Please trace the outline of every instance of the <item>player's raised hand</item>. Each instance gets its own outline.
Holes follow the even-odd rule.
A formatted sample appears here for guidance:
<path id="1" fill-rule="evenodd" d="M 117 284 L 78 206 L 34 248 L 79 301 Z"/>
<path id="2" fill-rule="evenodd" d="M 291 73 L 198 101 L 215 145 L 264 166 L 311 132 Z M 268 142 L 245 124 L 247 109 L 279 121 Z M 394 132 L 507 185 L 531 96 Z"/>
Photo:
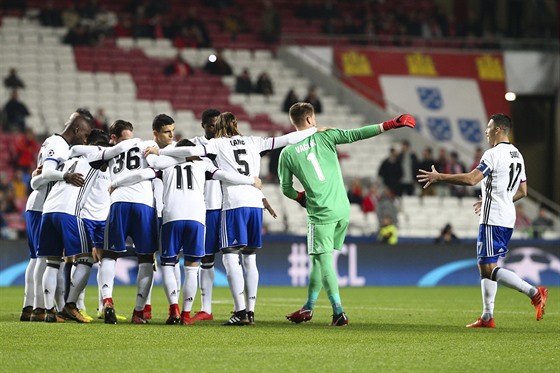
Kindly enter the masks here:
<path id="1" fill-rule="evenodd" d="M 158 155 L 159 155 L 159 149 L 155 147 L 147 147 L 144 151 L 143 155 L 146 157 L 151 154 Z"/>
<path id="2" fill-rule="evenodd" d="M 473 205 L 475 214 L 479 215 L 479 217 L 481 213 L 482 197 L 483 196 L 479 195 L 479 200 L 474 203 Z"/>
<path id="3" fill-rule="evenodd" d="M 277 215 L 274 210 L 271 206 L 266 198 L 263 198 L 262 200 L 264 208 L 270 213 L 273 218 L 277 218 Z"/>
<path id="4" fill-rule="evenodd" d="M 425 170 L 419 169 L 420 175 L 419 173 L 416 177 L 418 182 L 422 183 L 426 183 L 423 187 L 423 189 L 425 189 L 430 185 L 437 182 L 438 180 L 439 174 L 440 173 L 436 170 L 434 165 L 432 165 L 431 171 L 427 171 Z"/>
<path id="5" fill-rule="evenodd" d="M 39 165 L 32 173 L 32 177 L 34 177 L 42 174 L 42 171 L 43 165 Z"/>
<path id="6" fill-rule="evenodd" d="M 416 124 L 416 121 L 412 115 L 408 114 L 402 114 L 388 121 L 383 122 L 382 125 L 384 130 L 386 131 L 394 128 L 407 127 L 414 128 Z"/>
<path id="7" fill-rule="evenodd" d="M 262 181 L 259 177 L 255 176 L 254 177 L 254 182 L 253 186 L 258 189 L 261 190 L 262 188 Z"/>
<path id="8" fill-rule="evenodd" d="M 85 183 L 85 181 L 82 174 L 78 173 L 68 172 L 66 172 L 63 177 L 63 180 L 68 183 L 78 187 L 82 187 Z"/>

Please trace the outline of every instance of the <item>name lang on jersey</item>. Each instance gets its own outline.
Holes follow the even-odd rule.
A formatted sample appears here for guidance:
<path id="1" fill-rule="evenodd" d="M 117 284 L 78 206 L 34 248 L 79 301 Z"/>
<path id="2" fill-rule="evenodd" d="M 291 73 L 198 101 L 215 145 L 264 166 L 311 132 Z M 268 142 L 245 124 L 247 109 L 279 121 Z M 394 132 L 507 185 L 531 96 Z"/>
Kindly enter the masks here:
<path id="1" fill-rule="evenodd" d="M 301 144 L 296 146 L 296 151 L 298 154 L 304 151 L 307 151 L 316 146 L 316 144 L 314 140 L 310 140 L 309 144 L 307 143 Z"/>
<path id="2" fill-rule="evenodd" d="M 231 146 L 234 146 L 245 145 L 245 141 L 242 139 L 231 139 L 230 142 Z"/>

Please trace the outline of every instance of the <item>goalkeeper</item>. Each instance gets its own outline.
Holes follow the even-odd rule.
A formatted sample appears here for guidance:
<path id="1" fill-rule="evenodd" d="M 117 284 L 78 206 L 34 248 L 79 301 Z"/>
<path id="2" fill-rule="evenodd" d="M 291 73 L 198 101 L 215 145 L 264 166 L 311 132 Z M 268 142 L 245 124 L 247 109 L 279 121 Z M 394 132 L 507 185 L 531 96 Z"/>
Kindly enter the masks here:
<path id="1" fill-rule="evenodd" d="M 348 319 L 343 309 L 339 293 L 337 277 L 333 262 L 333 250 L 341 250 L 349 222 L 350 208 L 337 156 L 336 145 L 349 143 L 373 137 L 394 128 L 415 126 L 415 118 L 406 114 L 380 124 L 368 125 L 358 129 L 346 130 L 333 129 L 322 132 L 318 132 L 294 145 L 287 146 L 280 155 L 278 173 L 283 194 L 299 203 L 306 208 L 308 216 L 308 252 L 310 256 L 311 268 L 309 280 L 307 301 L 302 308 L 286 316 L 288 320 L 297 323 L 311 320 L 315 304 L 321 289 L 324 285 L 333 310 L 331 326 L 344 326 L 348 324 Z M 290 120 L 298 131 L 304 130 L 316 126 L 314 109 L 311 104 L 299 102 L 293 105 L 289 111 Z M 297 178 L 304 187 L 303 191 L 296 191 L 293 187 L 293 175 Z"/>

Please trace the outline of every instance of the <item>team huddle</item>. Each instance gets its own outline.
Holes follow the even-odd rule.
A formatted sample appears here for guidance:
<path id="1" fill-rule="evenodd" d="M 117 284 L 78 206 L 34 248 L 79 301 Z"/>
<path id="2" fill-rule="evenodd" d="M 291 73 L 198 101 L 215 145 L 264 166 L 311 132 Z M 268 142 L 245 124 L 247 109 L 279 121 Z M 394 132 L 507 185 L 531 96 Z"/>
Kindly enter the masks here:
<path id="1" fill-rule="evenodd" d="M 164 289 L 169 303 L 167 324 L 192 324 L 196 321 L 213 320 L 212 301 L 215 256 L 220 251 L 233 301 L 233 313 L 224 326 L 254 325 L 259 276 L 255 254 L 262 248 L 263 209 L 277 217 L 261 191 L 260 158 L 264 152 L 283 147 L 279 162 L 279 177 L 283 194 L 306 208 L 308 217 L 308 252 L 311 258 L 308 298 L 302 308 L 285 316 L 295 324 L 311 320 L 318 295 L 324 286 L 333 310 L 331 326 L 346 326 L 349 322 L 341 301 L 332 251 L 341 249 L 349 223 L 350 209 L 335 146 L 374 137 L 390 129 L 405 127 L 414 128 L 416 120 L 406 113 L 386 122 L 349 130 L 317 128 L 313 105 L 297 102 L 289 110 L 290 119 L 297 131 L 278 137 L 243 136 L 238 130 L 235 115 L 210 109 L 202 114 L 203 135 L 174 142 L 175 122 L 169 115 L 159 114 L 152 120 L 153 140 L 134 139 L 133 124 L 124 120 L 117 120 L 111 124 L 108 134 L 92 128 L 93 118 L 87 110 L 79 109 L 71 115 L 62 133 L 49 136 L 42 145 L 31 183 L 33 191 L 27 202 L 26 215 L 30 261 L 25 274 L 25 298 L 20 321 L 73 322 L 88 323 L 94 319 L 85 312 L 84 293 L 94 263 L 98 262 L 98 318 L 111 325 L 127 318 L 116 313 L 118 303 L 113 300 L 116 261 L 127 249 L 127 239 L 131 238 L 138 261 L 137 293 L 131 322 L 145 325 L 151 318 L 151 295 L 158 254 Z M 485 159 L 473 177 L 451 178 L 437 172 L 422 171 L 418 181 L 430 183 L 440 181 L 463 183 L 478 182 L 489 175 L 485 196 L 487 200 L 477 206 L 485 212 L 479 235 L 479 263 L 484 291 L 489 294 L 483 315 L 473 327 L 494 327 L 492 312 L 497 282 L 516 288 L 531 297 L 539 319 L 543 316 L 547 293 L 545 288 L 535 288 L 496 265 L 497 258 L 507 253 L 511 222 L 491 221 L 500 205 L 492 205 L 492 174 L 502 166 L 493 158 Z M 512 203 L 526 194 L 526 187 L 518 188 L 525 179 L 523 160 L 519 152 L 505 196 Z M 199 286 L 202 300 L 201 310 L 190 316 Z M 185 278 L 181 284 L 180 255 L 182 251 Z M 300 181 L 305 190 L 293 189 L 293 177 Z"/>

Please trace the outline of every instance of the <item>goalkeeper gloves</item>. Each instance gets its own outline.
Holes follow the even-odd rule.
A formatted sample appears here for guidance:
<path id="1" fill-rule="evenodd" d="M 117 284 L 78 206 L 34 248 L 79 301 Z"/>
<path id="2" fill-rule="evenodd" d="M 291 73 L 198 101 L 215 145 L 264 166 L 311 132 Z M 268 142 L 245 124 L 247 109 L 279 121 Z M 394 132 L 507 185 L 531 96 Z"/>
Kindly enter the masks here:
<path id="1" fill-rule="evenodd" d="M 404 114 L 387 121 L 386 121 L 382 123 L 383 129 L 385 131 L 395 128 L 405 127 L 406 126 L 414 129 L 416 122 L 414 118 L 414 117 L 408 114 Z"/>
<path id="2" fill-rule="evenodd" d="M 306 196 L 305 191 L 301 191 L 303 192 L 298 192 L 297 196 L 295 200 L 303 207 L 306 208 Z"/>

